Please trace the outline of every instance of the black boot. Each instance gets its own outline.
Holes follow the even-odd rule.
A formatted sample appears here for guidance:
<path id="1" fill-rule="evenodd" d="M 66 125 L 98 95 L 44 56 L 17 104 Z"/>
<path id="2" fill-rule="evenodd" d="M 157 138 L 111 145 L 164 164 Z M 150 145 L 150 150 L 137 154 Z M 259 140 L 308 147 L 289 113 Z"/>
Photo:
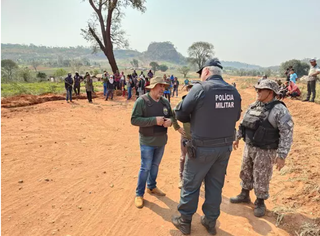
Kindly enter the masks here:
<path id="1" fill-rule="evenodd" d="M 191 222 L 190 220 L 186 220 L 184 219 L 180 216 L 175 216 L 173 217 L 172 218 L 172 222 L 176 228 L 180 230 L 184 235 L 189 235 L 191 232 Z"/>
<path id="2" fill-rule="evenodd" d="M 250 203 L 251 200 L 250 199 L 249 192 L 251 191 L 244 189 L 242 189 L 240 194 L 235 197 L 230 198 L 230 202 L 233 203 Z"/>
<path id="3" fill-rule="evenodd" d="M 206 216 L 201 216 L 201 224 L 207 229 L 208 233 L 212 235 L 216 235 L 216 233 L 217 233 L 215 228 L 216 222 L 217 221 L 211 222 L 210 222 L 204 217 Z"/>
<path id="4" fill-rule="evenodd" d="M 255 206 L 254 211 L 254 215 L 257 217 L 261 217 L 265 215 L 266 207 L 264 201 L 264 199 L 257 198 L 255 202 L 254 203 Z"/>

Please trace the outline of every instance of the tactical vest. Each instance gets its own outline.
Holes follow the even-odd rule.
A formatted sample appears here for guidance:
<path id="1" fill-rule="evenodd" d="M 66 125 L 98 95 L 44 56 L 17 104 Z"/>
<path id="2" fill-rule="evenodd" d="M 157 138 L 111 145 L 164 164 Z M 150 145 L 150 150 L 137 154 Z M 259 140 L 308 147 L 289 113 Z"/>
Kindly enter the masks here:
<path id="1" fill-rule="evenodd" d="M 277 149 L 278 147 L 280 135 L 279 134 L 279 129 L 272 126 L 269 121 L 268 118 L 272 110 L 275 105 L 280 103 L 286 105 L 282 102 L 277 100 L 270 103 L 263 107 L 255 105 L 251 106 L 245 116 L 240 126 L 243 132 L 243 137 L 245 141 L 248 145 L 258 147 L 262 149 Z"/>
<path id="2" fill-rule="evenodd" d="M 163 116 L 166 118 L 170 118 L 172 115 L 171 107 L 167 100 L 161 97 L 159 102 L 155 102 L 154 100 L 150 98 L 148 94 L 145 94 L 140 97 L 144 100 L 145 104 L 145 108 L 143 111 L 143 117 L 150 117 Z M 145 136 L 159 136 L 163 135 L 167 133 L 167 128 L 162 126 L 154 125 L 155 126 L 147 127 L 140 127 L 139 130 L 140 133 Z"/>
<path id="3" fill-rule="evenodd" d="M 204 93 L 202 94 L 203 98 L 199 100 L 194 110 L 191 115 L 191 128 L 192 138 L 195 142 L 197 146 L 200 146 L 201 142 L 208 146 L 223 146 L 232 144 L 235 136 L 235 127 L 236 121 L 240 118 L 241 108 L 241 98 L 236 88 L 227 83 L 219 76 L 214 76 L 201 83 Z"/>

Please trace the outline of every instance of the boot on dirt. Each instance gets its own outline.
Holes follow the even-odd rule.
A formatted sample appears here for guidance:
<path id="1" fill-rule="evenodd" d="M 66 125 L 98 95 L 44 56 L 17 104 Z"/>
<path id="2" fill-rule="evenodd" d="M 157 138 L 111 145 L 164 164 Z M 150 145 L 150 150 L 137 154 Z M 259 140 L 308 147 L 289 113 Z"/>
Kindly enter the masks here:
<path id="1" fill-rule="evenodd" d="M 144 204 L 144 201 L 142 196 L 136 196 L 135 199 L 135 206 L 138 208 L 143 208 Z"/>
<path id="2" fill-rule="evenodd" d="M 254 211 L 254 215 L 257 217 L 261 217 L 265 215 L 266 207 L 265 202 L 264 204 L 264 199 L 257 198 L 255 202 L 254 203 L 255 206 Z"/>
<path id="3" fill-rule="evenodd" d="M 165 196 L 166 194 L 160 190 L 160 189 L 156 187 L 157 188 L 151 189 L 147 189 L 147 192 L 150 194 L 154 194 L 160 196 Z"/>
<path id="4" fill-rule="evenodd" d="M 235 197 L 230 198 L 230 202 L 233 203 L 250 203 L 251 200 L 250 199 L 249 192 L 251 191 L 244 189 L 242 189 L 240 194 Z"/>
<path id="5" fill-rule="evenodd" d="M 185 235 L 189 235 L 191 232 L 191 222 L 190 220 L 186 220 L 184 219 L 180 216 L 173 216 L 171 222 L 172 220 L 173 225 L 178 229 Z"/>
<path id="6" fill-rule="evenodd" d="M 210 222 L 204 217 L 206 216 L 201 216 L 201 224 L 207 229 L 208 233 L 212 235 L 216 235 L 217 232 L 216 231 L 215 224 L 216 226 L 216 221 L 212 222 Z"/>

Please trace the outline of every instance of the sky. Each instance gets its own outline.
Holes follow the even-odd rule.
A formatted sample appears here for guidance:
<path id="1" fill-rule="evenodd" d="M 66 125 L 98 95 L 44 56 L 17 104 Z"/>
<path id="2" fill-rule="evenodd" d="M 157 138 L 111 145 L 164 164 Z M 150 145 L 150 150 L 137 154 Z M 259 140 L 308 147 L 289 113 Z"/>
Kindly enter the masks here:
<path id="1" fill-rule="evenodd" d="M 147 0 L 145 5 L 147 9 L 144 14 L 129 7 L 123 9 L 125 16 L 122 21 L 122 27 L 126 32 L 126 36 L 130 44 L 129 48 L 140 52 L 145 51 L 150 43 L 168 41 L 172 42 L 180 53 L 187 57 L 187 50 L 194 42 L 201 41 L 208 42 L 214 45 L 215 54 L 220 60 L 231 61 L 237 61 L 264 66 L 278 65 L 282 62 L 288 60 L 320 57 L 320 0 L 223 0 Z M 93 12 L 88 0 L 1 0 L 1 43 L 31 44 L 49 46 L 91 46 L 81 35 L 81 28 L 85 27 Z"/>

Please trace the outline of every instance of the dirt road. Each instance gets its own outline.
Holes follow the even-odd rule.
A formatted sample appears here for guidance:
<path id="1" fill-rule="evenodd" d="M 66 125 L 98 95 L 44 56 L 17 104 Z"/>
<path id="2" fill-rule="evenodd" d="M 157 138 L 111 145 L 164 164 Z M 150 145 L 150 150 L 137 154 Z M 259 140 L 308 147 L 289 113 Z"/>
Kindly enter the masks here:
<path id="1" fill-rule="evenodd" d="M 166 197 L 154 197 L 146 193 L 145 198 L 146 202 L 144 209 L 137 209 L 134 205 L 134 198 L 140 161 L 138 134 L 138 128 L 130 125 L 130 118 L 133 102 L 128 102 L 118 96 L 115 101 L 104 101 L 100 96 L 91 105 L 84 99 L 68 105 L 65 101 L 52 101 L 32 106 L 7 109 L 2 107 L 2 127 L 1 155 L 2 159 L 1 214 L 2 235 L 12 236 L 17 235 L 34 236 L 39 235 L 85 235 L 120 235 L 157 235 L 161 236 L 182 234 L 170 223 L 171 216 L 177 213 L 180 192 L 177 187 L 179 178 L 178 172 L 179 164 L 179 134 L 171 128 L 169 132 L 169 141 L 160 168 L 158 179 L 158 186 L 167 193 Z M 240 191 L 239 176 L 243 143 L 238 150 L 233 152 L 228 167 L 221 208 L 221 215 L 218 222 L 218 235 L 249 235 L 291 235 L 305 221 L 310 221 L 320 216 L 320 179 L 319 175 L 320 163 L 320 106 L 315 104 L 303 104 L 299 101 L 286 100 L 287 104 L 294 118 L 295 124 L 294 145 L 285 167 L 282 172 L 275 171 L 271 186 L 271 197 L 267 202 L 268 210 L 277 209 L 279 228 L 272 211 L 268 211 L 267 216 L 260 219 L 253 216 L 253 205 L 231 205 L 228 198 L 235 195 Z M 207 235 L 205 228 L 200 224 L 201 208 L 205 195 L 202 189 L 198 209 L 193 219 L 192 228 L 192 235 Z M 240 89 L 245 109 L 255 98 L 254 89 Z M 176 104 L 179 98 L 174 98 L 172 103 Z M 284 213 L 288 214 L 281 219 Z"/>

